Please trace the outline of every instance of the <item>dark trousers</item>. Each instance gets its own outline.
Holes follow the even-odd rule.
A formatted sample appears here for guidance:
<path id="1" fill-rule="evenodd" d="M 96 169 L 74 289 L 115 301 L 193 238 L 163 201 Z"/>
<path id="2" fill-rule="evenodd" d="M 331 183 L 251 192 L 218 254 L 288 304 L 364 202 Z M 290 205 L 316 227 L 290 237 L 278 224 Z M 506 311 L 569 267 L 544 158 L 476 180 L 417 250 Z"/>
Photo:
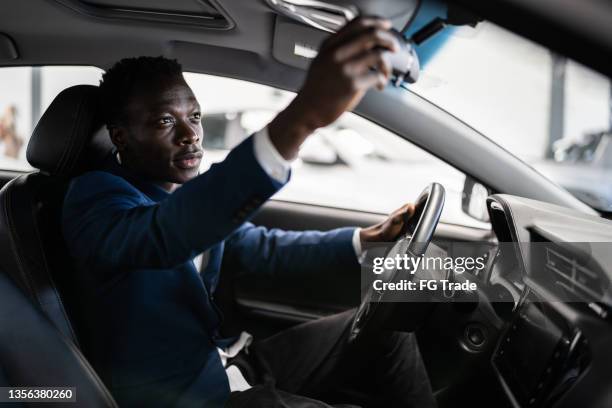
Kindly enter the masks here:
<path id="1" fill-rule="evenodd" d="M 347 344 L 348 333 L 355 310 L 345 312 L 296 326 L 273 336 L 253 343 L 246 352 L 242 352 L 228 362 L 237 366 L 253 388 L 243 392 L 232 393 L 226 407 L 236 408 L 264 407 L 269 408 L 284 407 L 386 407 L 410 407 L 427 408 L 436 406 L 414 334 L 395 332 L 382 332 L 354 344 Z"/>

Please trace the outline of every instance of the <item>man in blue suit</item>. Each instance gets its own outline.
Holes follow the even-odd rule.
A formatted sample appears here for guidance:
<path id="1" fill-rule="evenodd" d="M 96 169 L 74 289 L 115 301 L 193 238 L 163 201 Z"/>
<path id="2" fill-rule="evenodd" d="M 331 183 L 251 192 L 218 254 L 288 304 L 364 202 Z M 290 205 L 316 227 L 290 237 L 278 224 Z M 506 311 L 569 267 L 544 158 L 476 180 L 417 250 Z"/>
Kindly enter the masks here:
<path id="1" fill-rule="evenodd" d="M 266 127 L 233 149 L 225 160 L 199 176 L 203 134 L 199 104 L 183 78 L 180 64 L 164 58 L 145 57 L 122 60 L 104 74 L 100 87 L 103 115 L 117 152 L 103 169 L 79 176 L 70 185 L 63 208 L 63 233 L 76 265 L 76 277 L 89 323 L 83 334 L 86 354 L 121 406 L 167 407 L 215 406 L 328 406 L 310 397 L 366 403 L 367 399 L 379 391 L 377 402 L 386 406 L 433 406 L 429 384 L 413 336 L 390 335 L 363 359 L 361 367 L 371 374 L 357 377 L 343 350 L 343 338 L 352 312 L 300 326 L 266 340 L 255 341 L 245 332 L 238 338 L 223 338 L 220 333 L 221 315 L 214 301 L 223 256 L 240 265 L 242 271 L 255 274 L 330 273 L 344 269 L 359 271 L 357 259 L 363 241 L 392 241 L 414 208 L 407 204 L 381 224 L 365 229 L 343 228 L 327 232 L 290 232 L 257 227 L 247 221 L 254 212 L 289 180 L 289 162 L 296 157 L 300 144 L 316 129 L 327 125 L 355 106 L 370 87 L 384 88 L 391 70 L 381 50 L 394 51 L 398 43 L 388 32 L 389 21 L 361 17 L 327 40 L 312 65 L 302 89 L 293 102 Z M 368 392 L 365 399 L 348 393 L 332 395 L 334 391 L 350 388 Z M 198 272 L 193 259 L 204 253 L 204 267 Z M 361 380 L 375 385 L 372 389 L 358 384 Z"/>

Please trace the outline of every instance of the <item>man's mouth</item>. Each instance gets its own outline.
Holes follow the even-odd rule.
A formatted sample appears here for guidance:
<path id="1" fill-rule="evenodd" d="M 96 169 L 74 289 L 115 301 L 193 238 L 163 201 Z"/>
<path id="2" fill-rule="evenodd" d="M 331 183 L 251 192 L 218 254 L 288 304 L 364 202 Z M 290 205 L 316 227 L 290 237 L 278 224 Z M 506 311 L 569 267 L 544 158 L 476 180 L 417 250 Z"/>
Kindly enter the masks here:
<path id="1" fill-rule="evenodd" d="M 189 170 L 187 169 L 191 169 L 198 168 L 202 157 L 202 152 L 195 152 L 191 153 L 182 154 L 173 159 L 173 161 L 178 168 Z"/>

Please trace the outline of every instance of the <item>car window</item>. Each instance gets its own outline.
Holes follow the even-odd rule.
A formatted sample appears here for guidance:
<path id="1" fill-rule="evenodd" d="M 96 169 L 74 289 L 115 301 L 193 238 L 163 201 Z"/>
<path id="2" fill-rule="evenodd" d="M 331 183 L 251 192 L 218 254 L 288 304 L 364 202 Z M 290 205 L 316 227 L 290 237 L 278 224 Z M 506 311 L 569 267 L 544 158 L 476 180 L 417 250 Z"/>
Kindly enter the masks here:
<path id="1" fill-rule="evenodd" d="M 447 195 L 442 220 L 449 223 L 479 227 L 487 227 L 485 223 L 475 220 L 463 212 L 461 202 L 462 193 L 466 177 L 463 173 L 439 159 L 370 121 L 347 112 L 334 124 L 318 131 L 306 140 L 300 151 L 298 159 L 293 163 L 291 181 L 273 199 L 379 213 L 389 213 L 407 202 L 414 201 L 422 190 L 431 182 L 436 181 L 444 185 Z M 203 118 L 205 157 L 202 170 L 224 158 L 230 149 L 254 132 L 262 128 L 281 110 L 290 102 L 294 94 L 267 86 L 231 79 L 187 72 L 185 77 L 202 106 Z"/>
<path id="2" fill-rule="evenodd" d="M 423 67 L 419 81 L 408 88 L 466 123 L 519 158 L 590 206 L 603 211 L 612 211 L 612 111 L 612 84 L 609 78 L 552 51 L 489 22 L 483 22 L 474 27 L 464 27 L 439 34 L 443 44 Z"/>
<path id="3" fill-rule="evenodd" d="M 34 127 L 41 115 L 58 93 L 69 86 L 80 84 L 98 84 L 103 70 L 94 67 L 72 66 L 54 66 L 52 67 L 8 67 L 0 68 L 0 131 L 0 169 L 11 170 L 32 170 L 25 157 L 27 143 Z"/>

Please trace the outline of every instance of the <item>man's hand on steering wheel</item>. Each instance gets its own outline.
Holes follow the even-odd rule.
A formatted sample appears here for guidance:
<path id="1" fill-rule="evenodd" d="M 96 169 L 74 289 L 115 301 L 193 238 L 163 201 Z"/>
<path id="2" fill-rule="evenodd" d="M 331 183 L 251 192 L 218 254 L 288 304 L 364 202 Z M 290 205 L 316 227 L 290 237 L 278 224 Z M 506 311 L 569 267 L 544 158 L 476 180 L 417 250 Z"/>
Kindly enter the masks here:
<path id="1" fill-rule="evenodd" d="M 414 257 L 419 257 L 423 255 L 432 239 L 444 206 L 445 194 L 443 186 L 437 183 L 431 183 L 418 197 L 414 205 L 408 204 L 392 213 L 388 219 L 377 225 L 364 229 L 366 237 L 370 234 L 381 240 L 377 242 L 395 242 L 385 256 L 392 257 L 396 255 L 408 255 Z M 393 314 L 395 303 L 387 303 L 388 298 L 385 293 L 369 286 L 362 298 L 360 305 L 356 311 L 347 340 L 351 343 L 363 337 L 363 333 L 374 333 L 383 328 Z M 406 277 L 396 268 L 389 271 L 386 276 L 380 275 L 386 282 L 393 282 Z"/>
<path id="2" fill-rule="evenodd" d="M 360 238 L 362 246 L 366 243 L 371 242 L 394 242 L 403 231 L 406 224 L 415 213 L 415 207 L 413 203 L 408 203 L 393 212 L 383 221 L 375 225 L 365 228 L 360 231 Z"/>

